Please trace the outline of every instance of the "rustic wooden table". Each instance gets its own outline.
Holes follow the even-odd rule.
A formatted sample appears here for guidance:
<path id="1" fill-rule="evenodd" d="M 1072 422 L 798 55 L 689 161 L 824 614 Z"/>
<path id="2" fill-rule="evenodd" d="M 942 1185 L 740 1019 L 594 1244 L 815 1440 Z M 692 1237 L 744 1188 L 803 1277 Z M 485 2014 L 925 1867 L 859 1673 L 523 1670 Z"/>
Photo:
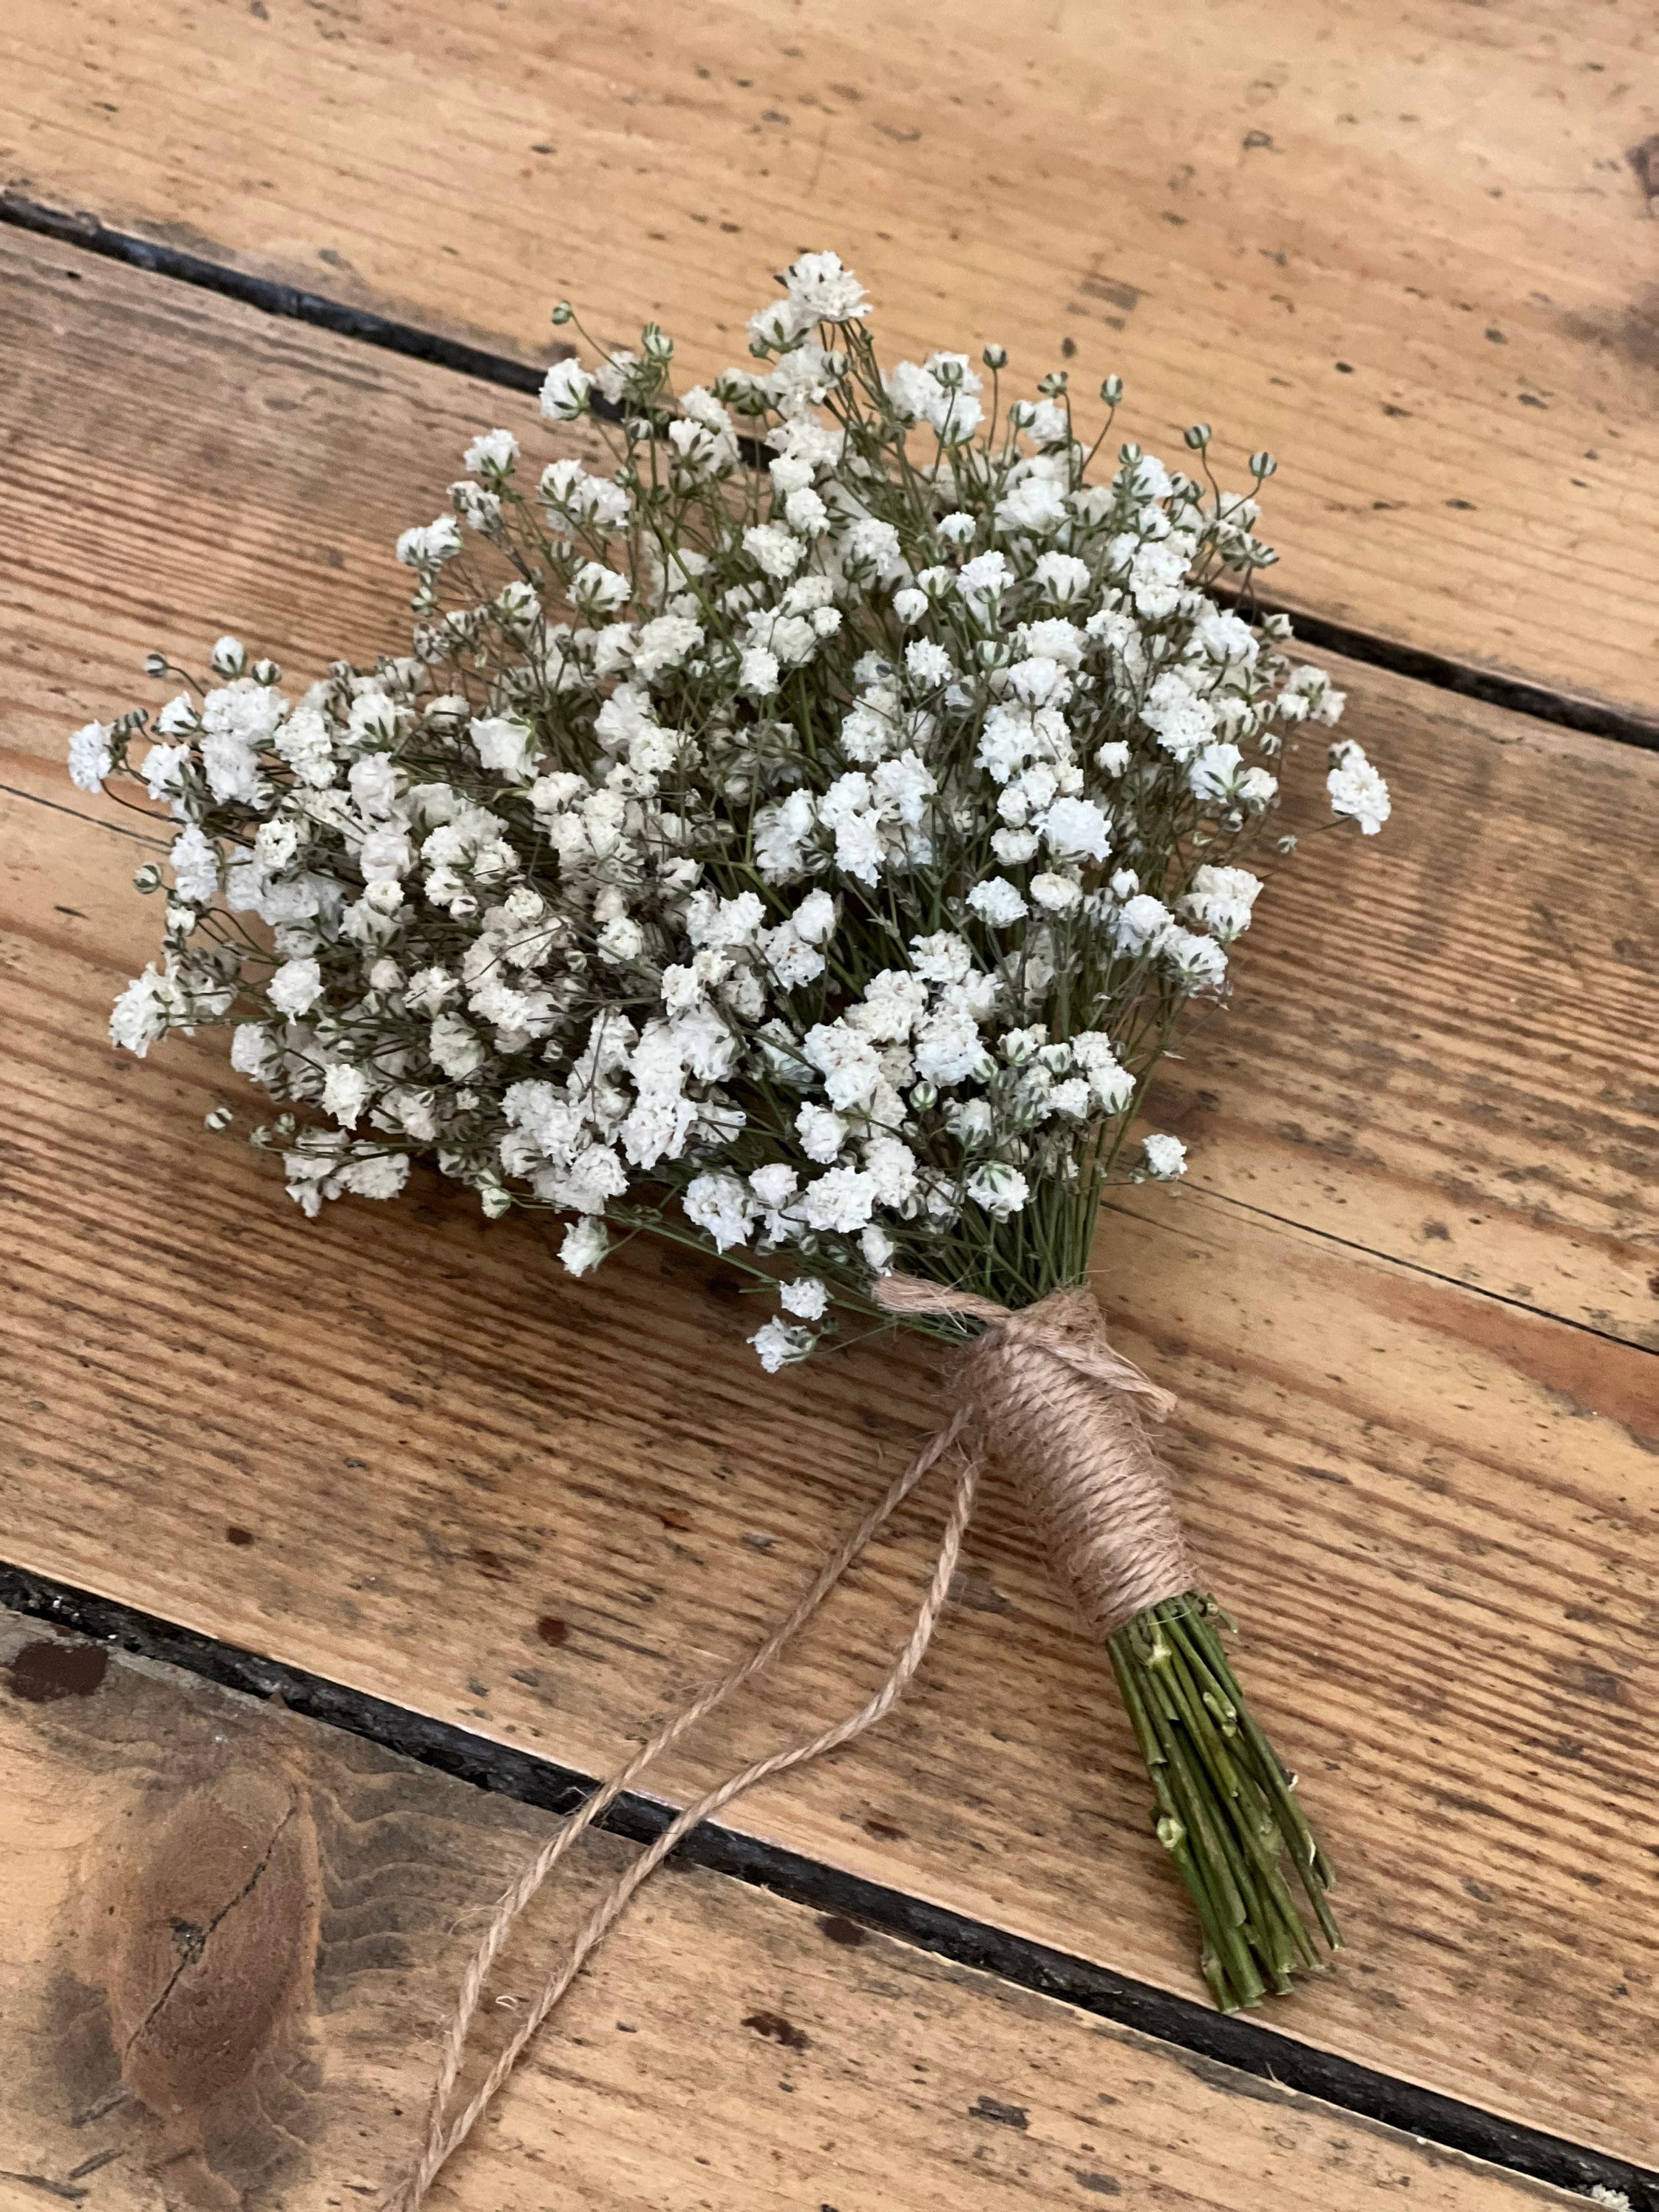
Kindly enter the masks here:
<path id="1" fill-rule="evenodd" d="M 522 1222 L 489 1226 L 433 1181 L 405 1204 L 300 1218 L 258 1156 L 202 1134 L 228 1073 L 207 1044 L 118 1060 L 103 1040 L 110 994 L 146 956 L 153 917 L 126 886 L 144 830 L 64 780 L 66 729 L 135 695 L 146 649 L 193 661 L 228 627 L 298 671 L 400 638 L 391 538 L 435 506 L 470 434 L 524 421 L 559 295 L 609 334 L 659 316 L 696 371 L 726 359 L 772 266 L 832 242 L 872 285 L 895 345 L 983 339 L 1126 376 L 1130 426 L 1155 451 L 1195 415 L 1284 457 L 1271 509 L 1282 590 L 1396 790 L 1389 836 L 1340 862 L 1316 839 L 1241 957 L 1237 1006 L 1167 1073 L 1159 1113 L 1193 1147 L 1188 1186 L 1131 1195 L 1106 1221 L 1097 1273 L 1115 1339 L 1182 1396 L 1171 1451 L 1196 1545 L 1247 1604 L 1249 1677 L 1331 1835 L 1352 1948 L 1320 1984 L 1248 2021 L 1207 2014 L 1108 1679 L 994 1489 L 923 1683 L 882 1730 L 757 1796 L 656 1886 L 433 2197 L 436 2205 L 908 2212 L 1007 2204 L 1347 2208 L 1400 2190 L 1435 2212 L 1659 2199 L 1658 1784 L 1653 829 L 1659 732 L 1654 19 L 1629 0 L 1569 12 L 1536 1 L 951 9 L 940 0 L 697 0 L 675 9 L 542 0 L 16 0 L 0 33 L 3 575 L 5 1423 L 0 1692 L 0 2206 L 326 2208 L 376 2200 L 409 2154 L 437 2027 L 483 1913 L 574 1787 L 751 1634 L 934 1418 L 927 1359 L 873 1347 L 756 1386 L 743 1310 L 714 1270 L 634 1248 L 595 1285 L 568 1280 Z M 674 1793 L 876 1676 L 934 1522 L 908 1510 L 773 1698 L 714 1727 L 663 1782 Z M 526 1981 L 622 1836 L 603 1838 L 514 1956 Z"/>

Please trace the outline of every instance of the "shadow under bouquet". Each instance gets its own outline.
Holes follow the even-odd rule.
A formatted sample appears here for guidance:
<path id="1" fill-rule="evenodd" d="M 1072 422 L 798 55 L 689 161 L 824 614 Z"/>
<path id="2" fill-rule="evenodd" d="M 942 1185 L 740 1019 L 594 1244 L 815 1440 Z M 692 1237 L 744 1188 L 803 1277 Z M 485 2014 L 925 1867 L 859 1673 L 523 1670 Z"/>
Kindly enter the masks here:
<path id="1" fill-rule="evenodd" d="M 563 1264 L 585 1274 L 617 1240 L 644 1231 L 712 1251 L 776 1287 L 777 1310 L 751 1340 L 766 1370 L 805 1358 L 836 1333 L 900 1322 L 957 1345 L 952 1420 L 931 1455 L 1006 1460 L 1086 1620 L 1103 1640 L 1149 1770 L 1157 1831 L 1196 1909 L 1207 1984 L 1225 2008 L 1285 1989 L 1335 1941 L 1326 1864 L 1284 1765 L 1240 1692 L 1143 1425 L 1170 1401 L 1108 1346 L 1085 1277 L 1097 1212 L 1112 1182 L 1181 1174 L 1181 1142 L 1131 1130 L 1151 1073 L 1188 1011 L 1225 997 L 1229 955 L 1262 885 L 1243 860 L 1273 830 L 1286 732 L 1335 722 L 1343 702 L 1320 670 L 1291 663 L 1285 617 L 1247 618 L 1252 579 L 1275 557 L 1254 532 L 1270 455 L 1252 457 L 1248 492 L 1217 482 L 1206 426 L 1189 428 L 1178 470 L 1126 443 L 1102 459 L 1121 386 L 1108 378 L 1092 437 L 1079 430 L 1063 372 L 1011 397 L 1002 348 L 878 365 L 862 286 L 830 252 L 801 258 L 752 325 L 750 363 L 678 390 L 664 332 L 556 362 L 540 403 L 555 426 L 589 418 L 585 452 L 536 464 L 507 428 L 476 439 L 447 513 L 398 543 L 415 584 L 413 651 L 365 672 L 340 663 L 297 698 L 231 638 L 167 706 L 77 732 L 70 765 L 83 787 L 124 771 L 179 818 L 167 870 L 164 954 L 117 1002 L 112 1035 L 140 1054 L 168 1029 L 233 1024 L 231 1059 L 281 1109 L 258 1131 L 307 1212 L 343 1194 L 390 1200 L 422 1152 L 495 1215 L 524 1206 L 564 1216 Z M 1336 742 L 1323 762 L 1334 813 L 1376 832 L 1389 796 L 1358 745 Z"/>

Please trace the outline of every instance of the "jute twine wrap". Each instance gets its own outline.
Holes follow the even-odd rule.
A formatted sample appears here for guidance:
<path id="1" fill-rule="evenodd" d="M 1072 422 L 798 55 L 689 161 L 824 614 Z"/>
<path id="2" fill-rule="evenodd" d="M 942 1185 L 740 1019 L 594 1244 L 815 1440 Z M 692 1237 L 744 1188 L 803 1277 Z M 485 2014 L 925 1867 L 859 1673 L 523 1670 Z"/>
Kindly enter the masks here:
<path id="1" fill-rule="evenodd" d="M 1005 1469 L 1024 1503 L 1056 1575 L 1087 1626 L 1103 1640 L 1146 1607 L 1193 1588 L 1195 1576 L 1164 1471 L 1146 1434 L 1145 1419 L 1167 1419 L 1176 1401 L 1109 1346 L 1097 1304 L 1086 1287 L 1064 1288 L 1024 1311 L 1012 1311 L 989 1298 L 894 1274 L 876 1286 L 879 1302 L 895 1314 L 950 1314 L 981 1319 L 986 1329 L 962 1359 L 953 1384 L 957 1404 L 973 1408 L 983 1451 Z"/>
<path id="2" fill-rule="evenodd" d="M 1020 1491 L 1055 1571 L 1089 1628 L 1103 1639 L 1146 1607 L 1191 1589 L 1195 1580 L 1163 1472 L 1146 1434 L 1145 1419 L 1164 1419 L 1176 1401 L 1109 1347 L 1097 1307 L 1086 1288 L 1066 1288 L 1018 1313 L 977 1294 L 895 1274 L 877 1283 L 877 1300 L 894 1315 L 951 1315 L 985 1323 L 951 1376 L 952 1413 L 852 1534 L 823 1560 L 807 1590 L 762 1643 L 678 1711 L 569 1817 L 495 1906 L 447 2026 L 420 2157 L 388 2202 L 388 2212 L 419 2212 L 439 2172 L 471 2131 L 532 2039 L 642 1884 L 687 1833 L 757 1783 L 852 1741 L 884 1716 L 919 1669 L 945 1603 L 985 1460 L 1002 1464 Z M 656 1840 L 607 1886 L 477 2090 L 453 2120 L 448 2114 L 489 1971 L 521 1915 L 574 1842 L 678 1740 L 773 1662 L 811 1620 L 895 1511 L 942 1458 L 955 1462 L 954 1481 L 945 1528 L 911 1634 L 884 1681 L 857 1711 L 809 1739 L 751 1763 L 678 1814 Z"/>

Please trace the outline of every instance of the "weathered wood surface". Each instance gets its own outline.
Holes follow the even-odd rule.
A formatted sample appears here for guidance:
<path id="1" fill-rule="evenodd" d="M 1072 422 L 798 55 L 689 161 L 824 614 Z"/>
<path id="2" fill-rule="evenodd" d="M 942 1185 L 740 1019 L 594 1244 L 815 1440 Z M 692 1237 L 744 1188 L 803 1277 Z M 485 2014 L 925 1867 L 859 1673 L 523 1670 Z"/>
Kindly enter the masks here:
<path id="1" fill-rule="evenodd" d="M 21 609 L 4 781 L 54 801 L 9 812 L 6 1182 L 15 1336 L 4 1521 L 8 1555 L 337 1678 L 591 1767 L 741 1641 L 933 1416 L 926 1359 L 874 1346 L 761 1388 L 741 1340 L 754 1322 L 715 1276 L 638 1252 L 592 1285 L 570 1285 L 523 1224 L 489 1229 L 432 1185 L 409 1205 L 300 1221 L 260 1159 L 199 1129 L 227 1083 L 216 1053 L 180 1046 L 140 1066 L 102 1045 L 106 999 L 145 953 L 153 913 L 125 887 L 133 846 L 77 818 L 53 764 L 64 725 L 126 696 L 145 645 L 192 650 L 228 622 L 300 666 L 397 635 L 386 538 L 445 479 L 451 452 L 503 397 L 27 242 L 10 246 L 9 472 Z M 1592 833 L 1624 855 L 1607 878 L 1632 917 L 1651 761 L 1358 674 L 1361 728 L 1404 781 L 1399 834 L 1359 853 L 1361 890 L 1387 927 L 1331 921 L 1316 840 L 1244 964 L 1245 992 L 1305 993 L 1295 1042 L 1317 1097 L 1340 1101 L 1356 1069 L 1395 1071 L 1359 1101 L 1368 1138 L 1294 1182 L 1290 1134 L 1251 1135 L 1254 1092 L 1283 1093 L 1274 1034 L 1211 1082 L 1226 1108 L 1192 1120 L 1212 1194 L 1150 1194 L 1110 1224 L 1101 1280 L 1115 1328 L 1186 1401 L 1174 1449 L 1197 1542 L 1249 1620 L 1249 1673 L 1335 1839 L 1354 1947 L 1334 1977 L 1274 2015 L 1290 2030 L 1565 2134 L 1653 2154 L 1652 1867 L 1644 1825 L 1655 1782 L 1650 1363 L 1638 1351 L 1436 1279 L 1399 1234 L 1413 1199 L 1376 1193 L 1407 1147 L 1419 1173 L 1480 1180 L 1455 1230 L 1456 1264 L 1547 1304 L 1562 1292 L 1526 1177 L 1545 1183 L 1603 1305 L 1633 1181 L 1637 1117 L 1620 982 L 1643 953 L 1597 956 L 1582 921 L 1577 967 L 1523 957 L 1535 868 L 1564 899 Z M 1188 1943 L 1106 1677 L 1035 1564 L 1012 1502 L 994 1493 L 974 1540 L 970 1576 L 922 1690 L 878 1737 L 758 1803 L 750 1824 L 822 1856 L 1173 1986 L 1193 1987 Z M 922 1571 L 933 1516 L 919 1508 L 773 1702 L 769 1727 L 838 1710 L 878 1671 Z M 1547 1112 L 1508 1090 L 1521 994 L 1548 1073 Z M 1481 949 L 1474 972 L 1412 979 L 1462 941 Z M 773 1741 L 751 1710 L 706 1755 Z M 1269 1218 L 1293 1208 L 1396 1265 Z M 1484 1133 L 1485 1153 L 1438 1152 L 1437 1124 Z M 1386 1058 L 1407 1024 L 1422 1034 L 1405 1074 Z"/>
<path id="2" fill-rule="evenodd" d="M 5 1075 L 8 1358 L 1 1518 L 9 1558 L 395 1700 L 594 1770 L 753 1634 L 936 1415 L 926 1356 L 872 1343 L 761 1387 L 744 1343 L 754 1310 L 720 1274 L 636 1247 L 593 1283 L 571 1284 L 526 1224 L 492 1226 L 432 1181 L 395 1207 L 341 1206 L 311 1225 L 285 1205 L 264 1158 L 199 1128 L 224 1073 L 206 1044 L 118 1062 L 100 1037 L 103 1004 L 142 938 L 120 882 L 132 846 L 43 805 L 14 802 L 5 842 L 16 860 Z M 1243 1665 L 1333 1841 L 1352 1948 L 1333 1973 L 1273 2014 L 1289 2031 L 1567 2136 L 1650 2158 L 1658 2083 L 1650 1808 L 1659 1775 L 1650 1356 L 1196 1194 L 1109 1223 L 1100 1285 L 1118 1340 L 1182 1395 L 1170 1449 L 1196 1547 L 1248 1622 Z M 879 1732 L 743 1808 L 740 1824 L 824 1859 L 1182 1990 L 1195 1988 L 1184 1915 L 1144 1819 L 1145 1787 L 1100 1655 L 1078 1632 L 1036 1558 L 1014 1502 L 994 1485 L 969 1544 L 966 1579 L 918 1692 Z M 672 1789 L 849 1706 L 880 1674 L 925 1572 L 938 1507 L 911 1509 L 781 1679 L 665 1774 Z"/>
<path id="3" fill-rule="evenodd" d="M 1659 342 L 1650 223 L 1659 114 L 1651 11 L 1629 0 L 1571 12 L 1543 4 L 1284 5 L 954 9 L 941 0 L 704 0 L 678 7 L 518 0 L 489 8 L 381 0 L 301 6 L 293 0 L 16 0 L 0 40 L 0 171 L 18 191 L 225 261 L 539 360 L 551 301 L 568 294 L 613 343 L 658 316 L 697 372 L 743 355 L 743 318 L 765 298 L 767 274 L 807 243 L 836 244 L 872 283 L 895 350 L 1003 339 L 1037 374 L 1069 344 L 1080 392 L 1113 368 L 1130 380 L 1132 428 L 1155 446 L 1197 417 L 1216 422 L 1231 455 L 1267 444 L 1286 462 L 1272 504 L 1288 599 L 1367 629 L 1656 714 L 1655 434 L 1650 388 Z"/>
<path id="4" fill-rule="evenodd" d="M 1652 1209 L 1659 1049 L 1647 1011 L 1659 964 L 1659 914 L 1649 847 L 1659 797 L 1659 761 L 1325 657 L 1351 689 L 1351 724 L 1395 779 L 1398 811 L 1384 838 L 1316 836 L 1276 880 L 1238 954 L 1235 1008 L 1167 1066 L 1158 1111 L 1194 1146 L 1193 1178 L 1215 1194 L 1633 1342 L 1659 1345 L 1659 1230 Z M 307 675 L 340 650 L 364 658 L 405 642 L 404 578 L 388 557 L 398 529 L 436 510 L 466 440 L 498 419 L 538 437 L 529 402 L 14 234 L 0 237 L 9 314 L 0 325 L 1 495 L 18 552 L 0 590 L 16 607 L 0 641 L 9 701 L 3 731 L 6 782 L 77 805 L 61 773 L 65 729 L 155 694 L 141 663 L 155 645 L 191 666 L 226 627 Z"/>
<path id="5" fill-rule="evenodd" d="M 0 1842 L 9 1869 L 0 1909 L 0 2207 L 17 2212 L 65 2202 L 97 2212 L 307 2212 L 377 2200 L 410 2154 L 442 2013 L 485 1911 L 550 1826 L 546 1818 L 188 1676 L 0 1615 Z M 1580 2202 L 875 1936 L 705 1872 L 663 1872 L 544 2034 L 490 2119 L 433 2194 L 434 2212 L 529 2212 L 564 2202 L 598 2212 L 781 2212 L 834 2197 L 840 2212 L 975 2212 L 1010 2201 L 1086 2209 L 1103 2197 L 1220 2212 L 1249 2200 L 1310 2212 L 1409 2197 L 1418 2212 L 1518 2212 Z M 620 1863 L 629 1846 L 595 1839 L 502 1961 L 493 1989 L 510 1998 L 525 1989 L 600 1870 Z M 480 2036 L 503 2039 L 512 2007 L 485 2008 Z"/>

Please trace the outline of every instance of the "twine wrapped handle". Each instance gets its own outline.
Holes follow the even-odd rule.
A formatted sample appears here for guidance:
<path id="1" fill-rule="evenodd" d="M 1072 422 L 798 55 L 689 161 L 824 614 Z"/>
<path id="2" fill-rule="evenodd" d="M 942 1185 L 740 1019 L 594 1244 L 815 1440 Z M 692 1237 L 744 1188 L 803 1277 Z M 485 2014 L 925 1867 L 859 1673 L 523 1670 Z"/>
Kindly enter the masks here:
<path id="1" fill-rule="evenodd" d="M 1109 1346 L 1097 1302 L 1085 1286 L 1063 1288 L 1023 1311 L 1012 1310 L 988 1297 L 893 1273 L 876 1284 L 877 1301 L 895 1315 L 959 1315 L 984 1321 L 987 1328 L 960 1362 L 952 1395 L 977 1425 L 984 1454 L 1005 1468 L 1028 1509 L 1054 1572 L 1085 1623 L 1103 1642 L 1137 1613 L 1192 1589 L 1197 1577 L 1171 1498 L 1168 1478 L 1146 1433 L 1146 1421 L 1167 1419 L 1176 1401 Z"/>
<path id="2" fill-rule="evenodd" d="M 822 1561 L 807 1590 L 763 1642 L 681 1708 L 568 1819 L 495 1905 L 446 2027 L 420 2155 L 388 2201 L 388 2212 L 419 2212 L 439 2172 L 471 2131 L 531 2040 L 643 1882 L 687 1832 L 758 1782 L 855 1739 L 890 1710 L 920 1667 L 943 1610 L 986 1457 L 1006 1463 L 1019 1486 L 1055 1569 L 1088 1626 L 1103 1638 L 1150 1605 L 1188 1589 L 1194 1578 L 1164 1474 L 1146 1435 L 1145 1415 L 1164 1419 L 1176 1401 L 1109 1347 L 1095 1301 L 1085 1288 L 1066 1288 L 1019 1312 L 975 1293 L 894 1273 L 875 1285 L 876 1301 L 894 1316 L 956 1315 L 987 1324 L 955 1369 L 952 1413 L 852 1534 Z M 448 2115 L 489 1973 L 514 1927 L 568 1849 L 670 1746 L 774 1660 L 812 1617 L 877 1534 L 938 1461 L 954 1458 L 957 1469 L 945 1528 L 911 1635 L 882 1683 L 857 1711 L 806 1740 L 752 1763 L 679 1812 L 655 1841 L 608 1884 L 477 2090 L 453 2121 Z"/>

